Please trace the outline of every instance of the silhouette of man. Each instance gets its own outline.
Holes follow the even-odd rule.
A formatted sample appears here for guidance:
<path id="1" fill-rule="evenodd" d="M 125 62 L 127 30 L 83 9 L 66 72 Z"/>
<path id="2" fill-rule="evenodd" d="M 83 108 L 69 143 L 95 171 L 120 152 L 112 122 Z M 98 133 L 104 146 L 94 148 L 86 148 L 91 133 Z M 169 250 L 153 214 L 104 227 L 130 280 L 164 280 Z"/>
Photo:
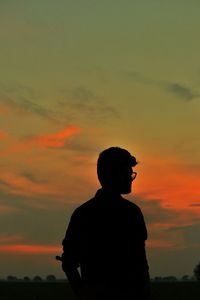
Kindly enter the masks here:
<path id="1" fill-rule="evenodd" d="M 147 232 L 143 216 L 139 207 L 135 204 L 123 198 L 120 194 L 127 194 L 131 192 L 131 185 L 137 174 L 133 169 L 137 163 L 136 158 L 130 154 L 127 150 L 116 147 L 111 147 L 100 153 L 97 164 L 97 174 L 102 188 L 97 191 L 94 197 L 75 209 L 71 217 L 63 242 L 62 266 L 72 288 L 79 299 L 90 300 L 103 300 L 107 299 L 112 300 L 144 300 L 149 299 L 149 278 L 148 265 L 145 250 L 145 241 L 147 238 Z M 77 270 L 80 266 L 80 272 Z"/>

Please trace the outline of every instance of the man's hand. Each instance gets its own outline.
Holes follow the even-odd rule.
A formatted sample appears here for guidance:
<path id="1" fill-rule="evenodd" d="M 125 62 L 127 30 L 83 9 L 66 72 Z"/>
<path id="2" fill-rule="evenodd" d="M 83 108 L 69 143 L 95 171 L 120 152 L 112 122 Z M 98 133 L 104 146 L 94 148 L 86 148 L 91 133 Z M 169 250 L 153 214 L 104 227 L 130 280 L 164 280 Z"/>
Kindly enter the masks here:
<path id="1" fill-rule="evenodd" d="M 63 260 L 64 259 L 60 256 L 56 256 L 55 259 L 62 262 Z"/>

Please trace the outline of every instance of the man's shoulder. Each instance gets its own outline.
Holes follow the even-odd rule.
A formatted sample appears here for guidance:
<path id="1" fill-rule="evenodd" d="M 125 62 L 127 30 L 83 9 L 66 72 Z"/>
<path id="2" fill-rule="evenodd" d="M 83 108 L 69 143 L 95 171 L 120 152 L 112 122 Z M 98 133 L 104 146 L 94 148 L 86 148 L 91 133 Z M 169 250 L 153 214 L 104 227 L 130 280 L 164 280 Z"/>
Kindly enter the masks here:
<path id="1" fill-rule="evenodd" d="M 77 207 L 74 211 L 72 215 L 73 218 L 79 217 L 84 215 L 85 216 L 94 212 L 101 210 L 102 206 L 104 208 L 121 209 L 127 211 L 129 211 L 135 214 L 142 214 L 140 207 L 138 205 L 131 201 L 122 197 L 121 197 L 120 201 L 119 199 L 114 202 L 108 203 L 110 202 L 104 202 L 95 195 L 96 196 L 94 196 Z"/>
<path id="2" fill-rule="evenodd" d="M 92 208 L 94 204 L 94 197 L 91 198 L 80 205 L 74 210 L 73 215 L 74 216 L 79 215 L 86 212 Z"/>
<path id="3" fill-rule="evenodd" d="M 127 206 L 127 207 L 136 211 L 141 212 L 141 210 L 139 206 L 133 202 L 127 199 L 123 198 L 122 197 L 125 206 Z"/>

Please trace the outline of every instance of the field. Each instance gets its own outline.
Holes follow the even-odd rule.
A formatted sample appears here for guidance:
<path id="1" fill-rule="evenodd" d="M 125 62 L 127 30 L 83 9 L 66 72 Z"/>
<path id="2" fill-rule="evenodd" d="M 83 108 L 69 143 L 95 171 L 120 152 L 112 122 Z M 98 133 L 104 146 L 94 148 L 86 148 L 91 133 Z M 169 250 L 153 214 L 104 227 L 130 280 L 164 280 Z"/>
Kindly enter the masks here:
<path id="1" fill-rule="evenodd" d="M 51 300 L 55 299 L 64 300 L 75 300 L 75 299 L 70 289 L 68 284 L 64 282 L 12 282 L 6 281 L 4 282 L 0 282 L 0 299 L 3 300 Z M 200 300 L 200 283 L 196 282 L 151 282 L 152 300 Z"/>

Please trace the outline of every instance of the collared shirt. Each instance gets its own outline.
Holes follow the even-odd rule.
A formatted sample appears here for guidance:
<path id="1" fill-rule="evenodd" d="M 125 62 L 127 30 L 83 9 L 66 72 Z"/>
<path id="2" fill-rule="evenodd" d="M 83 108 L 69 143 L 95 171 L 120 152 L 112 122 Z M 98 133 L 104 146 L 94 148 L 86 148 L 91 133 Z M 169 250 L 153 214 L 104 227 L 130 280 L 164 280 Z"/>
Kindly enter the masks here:
<path id="1" fill-rule="evenodd" d="M 125 199 L 120 195 L 114 195 L 100 188 L 94 197 L 77 208 L 73 213 L 70 220 L 63 243 L 63 259 L 65 264 L 75 268 L 80 267 L 82 282 L 88 284 L 97 284 L 102 282 L 111 284 L 124 283 L 132 285 L 141 283 L 146 281 L 149 276 L 148 271 L 148 265 L 145 250 L 145 241 L 147 238 L 147 232 L 142 212 L 138 206 L 130 201 Z"/>

